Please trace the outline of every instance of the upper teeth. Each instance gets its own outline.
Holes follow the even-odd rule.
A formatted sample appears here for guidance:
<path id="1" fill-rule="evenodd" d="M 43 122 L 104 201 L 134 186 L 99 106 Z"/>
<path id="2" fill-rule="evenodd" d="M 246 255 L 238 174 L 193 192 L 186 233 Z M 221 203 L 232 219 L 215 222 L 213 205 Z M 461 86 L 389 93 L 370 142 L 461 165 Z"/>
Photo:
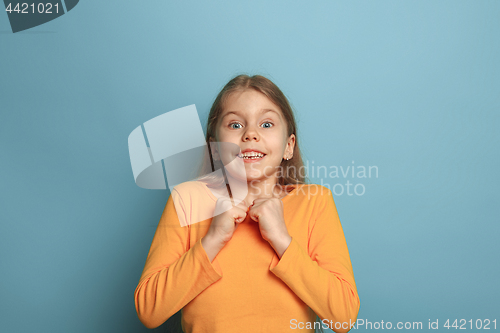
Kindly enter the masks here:
<path id="1" fill-rule="evenodd" d="M 264 154 L 256 152 L 247 152 L 245 153 L 237 155 L 241 158 L 242 157 L 250 157 L 254 156 L 259 157 L 263 157 L 264 155 Z"/>

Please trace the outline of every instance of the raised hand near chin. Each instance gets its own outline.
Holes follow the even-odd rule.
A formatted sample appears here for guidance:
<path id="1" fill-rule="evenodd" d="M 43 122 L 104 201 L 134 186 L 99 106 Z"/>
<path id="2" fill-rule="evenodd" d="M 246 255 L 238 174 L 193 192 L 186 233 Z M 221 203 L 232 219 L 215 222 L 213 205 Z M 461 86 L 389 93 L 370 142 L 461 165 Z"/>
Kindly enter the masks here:
<path id="1" fill-rule="evenodd" d="M 235 206 L 232 206 L 232 201 L 228 198 L 219 198 L 216 203 L 216 207 L 215 211 L 223 211 L 223 213 L 219 214 L 212 219 L 210 226 L 206 234 L 201 241 L 203 247 L 210 261 L 212 262 L 221 249 L 229 242 L 232 237 L 237 226 L 244 221 L 247 215 L 248 207 L 242 202 Z"/>
<path id="2" fill-rule="evenodd" d="M 273 194 L 273 196 L 266 197 L 255 199 L 250 207 L 248 214 L 252 220 L 258 223 L 261 235 L 265 240 L 269 242 L 277 254 L 280 259 L 292 240 L 289 234 L 285 223 L 283 209 L 283 202 L 279 197 Z"/>

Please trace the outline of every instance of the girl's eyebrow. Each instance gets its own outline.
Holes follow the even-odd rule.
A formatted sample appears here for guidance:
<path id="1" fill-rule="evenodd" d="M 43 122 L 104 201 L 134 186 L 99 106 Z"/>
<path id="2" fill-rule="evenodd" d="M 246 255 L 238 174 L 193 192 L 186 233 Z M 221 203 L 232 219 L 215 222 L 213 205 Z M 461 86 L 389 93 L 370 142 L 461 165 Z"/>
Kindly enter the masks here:
<path id="1" fill-rule="evenodd" d="M 261 115 L 262 114 L 269 112 L 273 112 L 276 113 L 279 118 L 281 118 L 280 114 L 275 110 L 273 109 L 262 109 L 261 111 Z M 237 115 L 237 114 L 242 112 L 238 111 L 229 111 L 220 119 L 222 119 L 228 115 L 230 114 L 234 114 Z"/>

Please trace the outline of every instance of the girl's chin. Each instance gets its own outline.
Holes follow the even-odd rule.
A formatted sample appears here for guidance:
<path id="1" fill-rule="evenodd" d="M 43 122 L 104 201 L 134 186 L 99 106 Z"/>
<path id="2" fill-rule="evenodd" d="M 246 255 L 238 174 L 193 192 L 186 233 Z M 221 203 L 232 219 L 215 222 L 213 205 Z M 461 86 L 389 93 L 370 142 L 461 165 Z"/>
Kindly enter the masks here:
<path id="1" fill-rule="evenodd" d="M 232 175 L 230 175 L 232 179 L 242 182 L 247 182 L 247 183 L 251 182 L 255 182 L 262 181 L 268 178 L 264 175 L 260 174 L 261 175 L 255 175 L 247 174 L 245 175 L 241 174 L 236 175 L 238 176 Z"/>
<path id="2" fill-rule="evenodd" d="M 263 167 L 259 167 L 255 164 L 245 164 L 245 169 L 236 170 L 235 168 L 226 169 L 231 176 L 232 177 L 242 181 L 246 180 L 247 182 L 254 181 L 258 181 L 267 179 L 273 177 L 273 173 L 271 172 L 273 168 L 269 166 Z"/>

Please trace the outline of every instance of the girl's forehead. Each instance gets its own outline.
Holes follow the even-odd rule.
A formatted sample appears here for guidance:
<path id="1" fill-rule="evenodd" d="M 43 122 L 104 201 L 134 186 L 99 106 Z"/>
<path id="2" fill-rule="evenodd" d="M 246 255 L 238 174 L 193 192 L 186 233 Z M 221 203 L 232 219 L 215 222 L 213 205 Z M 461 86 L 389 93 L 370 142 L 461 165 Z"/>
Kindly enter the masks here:
<path id="1" fill-rule="evenodd" d="M 280 108 L 270 99 L 262 93 L 254 90 L 246 89 L 248 90 L 232 92 L 226 99 L 222 106 L 221 114 L 220 115 L 221 119 L 230 114 L 241 116 L 251 115 L 254 114 L 258 116 L 262 114 L 273 114 L 283 120 L 283 113 Z"/>
<path id="2" fill-rule="evenodd" d="M 227 95 L 225 99 L 226 105 L 234 105 L 232 104 L 241 105 L 267 104 L 275 105 L 271 99 L 270 99 L 263 93 L 253 89 L 246 89 L 244 90 L 238 90 L 231 92 Z"/>

